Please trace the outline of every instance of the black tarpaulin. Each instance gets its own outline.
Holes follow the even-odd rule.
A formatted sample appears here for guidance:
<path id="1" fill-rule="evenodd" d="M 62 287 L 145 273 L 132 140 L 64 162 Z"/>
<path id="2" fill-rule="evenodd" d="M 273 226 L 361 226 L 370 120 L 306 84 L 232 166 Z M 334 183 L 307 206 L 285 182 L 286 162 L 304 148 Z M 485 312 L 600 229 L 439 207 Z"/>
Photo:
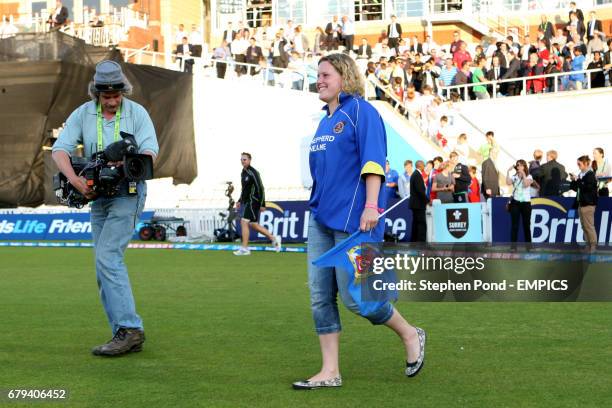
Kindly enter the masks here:
<path id="1" fill-rule="evenodd" d="M 52 129 L 60 127 L 73 110 L 88 100 L 87 87 L 93 76 L 96 63 L 103 59 L 114 59 L 122 64 L 124 72 L 134 87 L 134 93 L 129 98 L 143 105 L 149 113 L 154 123 L 160 147 L 160 153 L 155 164 L 155 178 L 172 177 L 175 184 L 192 182 L 197 174 L 197 170 L 193 124 L 192 75 L 159 68 L 121 63 L 121 55 L 117 51 L 85 46 L 83 42 L 60 33 L 43 34 L 24 34 L 0 42 L 0 207 L 36 206 L 46 202 L 50 204 L 56 203 L 49 194 L 45 195 L 45 188 L 48 183 L 50 166 L 43 156 L 43 146 Z"/>

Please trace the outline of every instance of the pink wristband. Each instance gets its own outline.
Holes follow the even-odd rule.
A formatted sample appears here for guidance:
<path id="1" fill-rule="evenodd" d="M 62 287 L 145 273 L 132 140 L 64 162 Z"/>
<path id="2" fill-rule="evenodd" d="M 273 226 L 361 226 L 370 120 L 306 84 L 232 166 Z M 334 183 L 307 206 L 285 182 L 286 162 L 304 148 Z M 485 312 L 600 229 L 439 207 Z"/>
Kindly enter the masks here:
<path id="1" fill-rule="evenodd" d="M 384 209 L 376 207 L 378 206 L 374 204 L 370 204 L 366 203 L 364 207 L 367 208 L 371 209 L 375 209 L 379 214 L 382 214 L 384 211 Z"/>

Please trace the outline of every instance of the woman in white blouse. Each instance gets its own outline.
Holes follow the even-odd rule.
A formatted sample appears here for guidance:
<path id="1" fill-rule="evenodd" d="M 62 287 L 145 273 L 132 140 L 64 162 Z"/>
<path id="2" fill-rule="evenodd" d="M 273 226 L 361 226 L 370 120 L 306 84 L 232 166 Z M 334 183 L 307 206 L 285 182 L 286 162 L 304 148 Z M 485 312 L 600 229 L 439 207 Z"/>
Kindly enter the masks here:
<path id="1" fill-rule="evenodd" d="M 531 243 L 531 231 L 530 227 L 531 213 L 531 192 L 530 187 L 533 182 L 533 177 L 529 175 L 528 166 L 525 160 L 519 159 L 516 164 L 508 169 L 506 177 L 506 183 L 512 185 L 512 196 L 509 203 L 509 210 L 511 217 L 511 237 L 512 249 L 516 250 L 516 243 L 518 239 L 519 217 L 522 222 L 525 243 Z M 511 176 L 510 172 L 515 169 L 515 174 Z"/>

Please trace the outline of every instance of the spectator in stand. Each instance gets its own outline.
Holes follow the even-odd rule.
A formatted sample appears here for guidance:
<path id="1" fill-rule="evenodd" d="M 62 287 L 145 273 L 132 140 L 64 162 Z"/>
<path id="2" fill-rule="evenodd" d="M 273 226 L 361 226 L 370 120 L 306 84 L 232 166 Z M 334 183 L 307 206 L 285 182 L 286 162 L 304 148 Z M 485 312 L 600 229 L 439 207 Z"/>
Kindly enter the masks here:
<path id="1" fill-rule="evenodd" d="M 95 28 L 100 28 L 104 26 L 104 22 L 101 20 L 100 20 L 99 16 L 96 15 L 95 14 L 89 24 L 90 27 Z"/>
<path id="2" fill-rule="evenodd" d="M 232 29 L 232 23 L 231 21 L 227 23 L 227 28 L 223 33 L 223 38 L 226 42 L 227 44 L 231 44 L 231 42 L 235 39 L 236 33 L 237 32 Z"/>
<path id="3" fill-rule="evenodd" d="M 500 196 L 499 179 L 499 173 L 491 156 L 484 161 L 483 161 L 481 166 L 482 180 L 482 192 L 485 199 L 492 197 Z"/>
<path id="4" fill-rule="evenodd" d="M 592 163 L 592 166 L 595 172 L 597 178 L 601 178 L 608 177 L 612 177 L 612 163 L 605 158 L 604 151 L 602 147 L 596 147 L 593 151 L 593 155 L 594 159 Z M 603 180 L 599 182 L 598 188 L 598 192 L 599 196 L 605 197 L 609 197 L 609 193 L 608 184 L 612 181 L 603 181 Z"/>
<path id="5" fill-rule="evenodd" d="M 184 26 L 184 24 L 179 24 L 177 32 L 175 36 L 175 44 L 178 45 L 182 45 L 183 41 L 184 36 L 185 37 L 189 38 L 189 34 L 185 31 Z"/>
<path id="6" fill-rule="evenodd" d="M 318 55 L 322 53 L 322 51 L 326 49 L 326 44 L 325 38 L 326 40 L 326 35 L 322 28 L 318 26 L 317 26 L 315 30 L 315 35 L 313 43 L 313 53 L 314 55 Z"/>
<path id="7" fill-rule="evenodd" d="M 358 47 L 356 59 L 366 59 L 368 60 L 372 58 L 372 49 L 368 42 L 366 38 L 362 38 L 361 41 L 361 45 Z"/>
<path id="8" fill-rule="evenodd" d="M 394 14 L 391 17 L 391 23 L 387 27 L 387 36 L 388 40 L 389 48 L 394 49 L 397 55 L 399 55 L 399 43 L 402 36 L 402 28 L 400 24 L 396 22 L 397 18 Z"/>
<path id="9" fill-rule="evenodd" d="M 402 78 L 400 77 L 392 77 L 392 83 L 393 81 L 392 88 L 393 94 L 397 99 L 399 101 L 403 104 L 404 98 L 404 88 L 402 85 Z M 395 106 L 395 103 L 392 103 L 393 106 Z"/>
<path id="10" fill-rule="evenodd" d="M 486 61 L 486 56 L 484 52 L 483 48 L 481 45 L 477 45 L 475 48 L 474 56 L 473 60 L 476 61 L 480 58 L 485 58 Z"/>
<path id="11" fill-rule="evenodd" d="M 546 40 L 550 41 L 553 37 L 554 36 L 553 27 L 552 23 L 548 21 L 546 14 L 542 14 L 541 17 L 541 22 L 539 26 L 539 29 L 543 32 L 543 36 Z"/>
<path id="12" fill-rule="evenodd" d="M 584 15 L 581 9 L 578 9 L 575 2 L 573 1 L 568 5 L 570 6 L 569 15 L 569 19 L 571 22 L 572 14 L 573 13 L 574 13 L 579 21 L 584 21 Z"/>
<path id="13" fill-rule="evenodd" d="M 467 50 L 467 43 L 463 42 L 460 43 L 459 48 L 453 55 L 453 60 L 456 66 L 461 67 L 462 67 L 464 62 L 466 61 L 471 62 L 472 58 L 470 54 Z"/>
<path id="14" fill-rule="evenodd" d="M 420 43 L 417 35 L 414 35 L 411 42 L 409 51 L 415 54 L 419 54 L 423 55 L 424 54 L 422 46 L 422 44 Z"/>
<path id="15" fill-rule="evenodd" d="M 480 187 L 479 182 L 477 176 L 477 168 L 474 166 L 470 166 L 469 168 L 471 179 L 471 181 L 468 192 L 468 201 L 471 203 L 476 203 L 480 202 Z"/>
<path id="16" fill-rule="evenodd" d="M 455 181 L 453 176 L 449 172 L 449 162 L 442 162 L 439 166 L 438 171 L 433 177 L 432 185 L 432 189 L 431 191 L 436 193 L 436 198 L 440 200 L 443 203 L 453 203 L 453 197 L 454 185 Z"/>
<path id="17" fill-rule="evenodd" d="M 541 159 L 542 161 L 543 154 L 542 150 L 538 149 L 536 149 L 533 153 L 533 160 L 529 162 L 528 171 L 529 169 L 529 174 L 531 174 L 533 179 L 539 183 L 540 183 Z"/>
<path id="18" fill-rule="evenodd" d="M 388 160 L 386 160 L 385 167 L 385 184 L 386 188 L 387 198 L 386 203 L 390 202 L 390 199 L 398 197 L 398 184 L 399 176 L 396 170 L 390 169 L 390 164 Z"/>
<path id="19" fill-rule="evenodd" d="M 594 52 L 598 52 L 602 53 L 606 50 L 606 45 L 600 36 L 601 35 L 595 35 L 594 37 L 590 39 L 587 45 L 587 54 L 585 54 L 589 57 L 592 57 Z"/>
<path id="20" fill-rule="evenodd" d="M 192 45 L 188 41 L 188 37 L 184 36 L 182 40 L 182 44 L 178 45 L 176 49 L 176 53 L 177 59 L 180 63 L 182 62 L 184 72 L 192 73 L 193 71 L 194 60 L 192 56 L 194 51 Z"/>
<path id="21" fill-rule="evenodd" d="M 438 85 L 437 80 L 440 75 L 440 68 L 436 66 L 430 62 L 426 62 L 423 66 L 420 76 L 421 92 L 425 94 L 425 88 L 428 87 L 434 94 L 438 94 Z"/>
<path id="22" fill-rule="evenodd" d="M 67 7 L 63 6 L 61 1 L 56 1 L 56 6 L 54 10 L 50 15 L 48 20 L 49 28 L 53 30 L 58 30 L 65 25 L 68 18 L 69 13 Z"/>
<path id="23" fill-rule="evenodd" d="M 596 177 L 592 169 L 590 159 L 587 154 L 577 158 L 577 165 L 580 171 L 579 175 L 570 174 L 571 181 L 570 188 L 576 191 L 576 199 L 573 208 L 578 210 L 579 217 L 583 231 L 586 245 L 585 252 L 592 253 L 596 251 L 597 245 L 597 235 L 594 218 L 596 208 L 598 200 L 597 181 Z"/>
<path id="24" fill-rule="evenodd" d="M 457 67 L 454 66 L 452 58 L 445 58 L 445 65 L 442 67 L 440 76 L 439 81 L 440 86 L 451 86 L 456 75 L 458 71 Z M 447 94 L 443 96 L 448 96 Z"/>
<path id="25" fill-rule="evenodd" d="M 341 39 L 341 26 L 337 15 L 334 15 L 331 22 L 327 23 L 325 30 L 326 38 L 326 44 L 325 49 L 329 51 L 332 50 L 337 50 Z"/>
<path id="26" fill-rule="evenodd" d="M 483 70 L 486 64 L 486 57 L 480 57 L 476 62 L 477 65 L 475 69 L 472 74 L 472 83 L 477 84 L 484 83 L 488 82 L 485 77 Z M 477 99 L 489 99 L 490 97 L 485 86 L 481 85 L 477 85 L 473 87 L 473 91 Z"/>
<path id="27" fill-rule="evenodd" d="M 11 38 L 15 36 L 18 32 L 18 30 L 10 21 L 9 17 L 4 17 L 2 24 L 0 27 L 0 40 Z"/>
<path id="28" fill-rule="evenodd" d="M 433 142 L 437 144 L 441 149 L 446 150 L 448 149 L 448 139 L 447 135 L 448 129 L 448 119 L 445 115 L 440 118 L 439 126 L 435 130 L 433 134 Z"/>
<path id="29" fill-rule="evenodd" d="M 529 61 L 529 57 L 531 53 L 537 52 L 537 50 L 535 46 L 531 43 L 530 37 L 527 33 L 524 38 L 523 45 L 521 46 L 520 53 L 520 59 L 525 62 Z"/>
<path id="30" fill-rule="evenodd" d="M 263 51 L 261 47 L 257 45 L 255 37 L 250 38 L 250 45 L 246 51 L 246 62 L 249 64 L 258 65 L 260 59 L 263 55 Z M 251 66 L 249 71 L 251 76 L 258 74 L 259 70 L 255 67 Z"/>
<path id="31" fill-rule="evenodd" d="M 426 166 L 426 170 L 427 176 L 425 180 L 428 201 L 431 202 L 437 198 L 437 192 L 433 190 L 433 181 L 435 177 L 440 171 L 440 166 L 444 160 L 441 156 L 436 156 L 431 162 L 430 166 Z"/>
<path id="32" fill-rule="evenodd" d="M 387 45 L 387 40 L 383 40 L 381 47 L 380 55 L 381 57 L 390 58 L 391 56 L 395 56 L 395 50 L 391 48 Z"/>
<path id="33" fill-rule="evenodd" d="M 580 41 L 583 41 L 585 35 L 586 29 L 582 20 L 578 19 L 576 13 L 570 13 L 570 21 L 568 24 L 567 28 L 570 33 L 577 33 L 580 39 Z"/>
<path id="34" fill-rule="evenodd" d="M 457 152 L 454 151 L 449 154 L 449 162 L 453 172 L 454 184 L 455 184 L 453 196 L 454 202 L 461 203 L 465 203 L 469 201 L 467 196 L 469 187 L 471 180 L 468 167 L 465 165 L 459 162 L 459 156 Z"/>
<path id="35" fill-rule="evenodd" d="M 560 44 L 559 45 L 560 48 L 563 48 L 567 42 L 567 37 L 564 33 L 564 30 L 560 28 L 556 30 L 556 35 L 549 41 L 552 43 Z"/>
<path id="36" fill-rule="evenodd" d="M 270 54 L 272 58 L 272 63 L 273 67 L 278 68 L 287 68 L 289 61 L 289 56 L 286 50 L 287 42 L 282 36 L 281 31 L 276 31 L 275 38 L 271 46 Z M 277 74 L 281 72 L 280 70 L 277 70 Z"/>
<path id="37" fill-rule="evenodd" d="M 574 57 L 571 63 L 571 71 L 573 72 L 580 71 L 584 70 L 585 58 L 580 47 L 574 47 L 573 51 Z M 581 90 L 584 86 L 585 74 L 583 73 L 572 73 L 569 77 L 569 83 L 568 85 L 569 89 Z"/>
<path id="38" fill-rule="evenodd" d="M 399 54 L 397 55 L 405 55 L 410 53 L 410 47 L 409 42 L 408 44 L 409 39 L 400 39 L 400 43 L 398 48 Z"/>
<path id="39" fill-rule="evenodd" d="M 469 83 L 471 79 L 470 66 L 470 62 L 465 60 L 461 66 L 461 70 L 458 71 L 455 76 L 453 85 L 465 85 Z M 457 90 L 461 96 L 463 100 L 469 100 L 469 87 L 462 87 Z"/>
<path id="40" fill-rule="evenodd" d="M 203 37 L 201 33 L 197 28 L 196 24 L 191 24 L 191 31 L 189 35 L 189 42 L 193 47 L 193 56 L 198 58 L 202 57 L 203 43 Z"/>
<path id="41" fill-rule="evenodd" d="M 246 52 L 249 46 L 249 42 L 243 36 L 243 31 L 239 31 L 236 35 L 234 40 L 231 44 L 230 48 L 232 52 L 234 60 L 237 63 L 235 67 L 235 71 L 238 77 L 239 76 L 246 74 L 247 70 L 245 65 L 246 61 Z"/>
<path id="42" fill-rule="evenodd" d="M 460 32 L 458 31 L 454 31 L 453 34 L 453 41 L 450 46 L 450 53 L 453 54 L 459 50 L 461 45 L 463 42 L 460 37 Z M 461 65 L 456 65 L 459 66 Z"/>
<path id="43" fill-rule="evenodd" d="M 411 237 L 411 242 L 426 242 L 427 236 L 426 211 L 428 201 L 425 184 L 423 180 L 425 174 L 423 161 L 419 160 L 416 163 L 416 169 L 410 179 L 410 191 L 409 206 L 413 213 Z"/>
<path id="44" fill-rule="evenodd" d="M 590 40 L 596 37 L 599 37 L 604 34 L 602 27 L 602 22 L 596 18 L 596 14 L 594 10 L 589 13 L 590 17 L 586 29 L 587 39 Z"/>
<path id="45" fill-rule="evenodd" d="M 454 151 L 458 153 L 459 157 L 458 159 L 460 163 L 467 164 L 470 150 L 467 141 L 467 136 L 465 133 L 461 133 L 457 138 L 457 142 L 455 146 Z"/>
<path id="46" fill-rule="evenodd" d="M 415 87 L 415 84 L 417 75 L 413 72 L 413 68 L 410 64 L 406 64 L 404 67 L 404 83 L 406 88 L 409 86 Z"/>
<path id="47" fill-rule="evenodd" d="M 507 58 L 508 67 L 504 74 L 502 74 L 501 79 L 503 80 L 507 79 L 518 78 L 520 73 L 521 67 L 520 61 L 516 58 L 516 54 L 511 51 L 508 54 Z M 514 96 L 519 94 L 521 90 L 521 83 L 518 81 L 514 82 L 509 82 L 503 83 L 500 88 L 500 92 L 505 95 Z"/>
<path id="48" fill-rule="evenodd" d="M 533 180 L 528 171 L 526 162 L 520 158 L 516 163 L 508 169 L 506 176 L 506 183 L 512 186 L 512 193 L 509 205 L 509 209 L 511 217 L 511 236 L 512 250 L 516 250 L 516 243 L 518 240 L 519 218 L 522 220 L 524 239 L 525 243 L 531 243 L 531 205 L 530 186 Z M 513 169 L 516 173 L 511 176 L 510 173 Z"/>
<path id="49" fill-rule="evenodd" d="M 492 64 L 490 69 L 486 71 L 486 75 L 485 76 L 488 81 L 496 81 L 500 80 L 505 73 L 507 68 L 500 66 L 500 58 L 495 55 L 492 59 Z M 501 93 L 501 84 L 495 84 L 495 90 L 492 90 L 493 86 L 490 87 L 491 91 L 498 95 Z"/>
<path id="50" fill-rule="evenodd" d="M 294 30 L 293 47 L 294 52 L 297 52 L 302 59 L 305 55 L 306 51 L 310 51 L 310 45 L 306 36 L 302 31 L 302 25 L 297 25 Z"/>
<path id="51" fill-rule="evenodd" d="M 414 171 L 413 164 L 413 160 L 406 160 L 404 163 L 404 172 L 399 175 L 398 184 L 398 190 L 400 198 L 410 197 L 410 180 L 412 175 Z"/>
<path id="52" fill-rule="evenodd" d="M 537 42 L 537 53 L 539 58 L 543 61 L 548 61 L 550 56 L 549 45 L 548 45 L 546 40 L 544 39 L 539 39 Z"/>
<path id="53" fill-rule="evenodd" d="M 425 40 L 425 41 L 422 45 L 422 52 L 425 54 L 431 54 L 431 51 L 439 48 L 437 44 L 435 42 L 430 35 L 426 35 Z"/>
<path id="54" fill-rule="evenodd" d="M 550 196 L 560 196 L 562 184 L 567 180 L 567 174 L 564 166 L 556 161 L 558 155 L 555 150 L 551 150 L 546 153 L 547 158 L 547 162 L 542 165 L 541 164 L 539 176 L 541 188 L 541 195 L 545 197 Z"/>
<path id="55" fill-rule="evenodd" d="M 489 157 L 494 156 L 498 153 L 499 149 L 495 140 L 493 131 L 487 131 L 485 135 L 487 141 L 480 147 L 479 152 L 483 162 L 489 158 Z"/>
<path id="56" fill-rule="evenodd" d="M 342 17 L 342 36 L 346 53 L 354 52 L 354 41 L 355 29 L 354 22 L 350 20 L 346 15 Z"/>
<path id="57" fill-rule="evenodd" d="M 542 75 L 544 72 L 544 66 L 540 61 L 536 53 L 532 53 L 529 58 L 529 62 L 526 66 L 524 72 L 524 76 L 532 77 Z M 527 93 L 540 93 L 544 90 L 546 82 L 546 78 L 537 78 L 526 81 Z"/>
<path id="58" fill-rule="evenodd" d="M 551 54 L 548 60 L 543 60 L 544 70 L 544 74 L 553 74 L 561 72 L 560 68 L 561 66 L 561 59 L 555 55 Z M 555 90 L 554 86 L 556 81 L 558 80 L 558 77 L 549 77 L 545 79 L 546 87 L 545 89 L 549 92 L 554 92 Z"/>
<path id="59" fill-rule="evenodd" d="M 215 63 L 217 74 L 217 78 L 223 79 L 225 76 L 228 61 L 231 61 L 231 52 L 226 41 L 225 38 L 222 42 L 221 46 L 216 48 L 213 53 L 213 59 L 217 62 Z"/>
<path id="60" fill-rule="evenodd" d="M 597 88 L 605 86 L 605 75 L 603 71 L 604 64 L 599 51 L 593 53 L 593 60 L 587 67 L 587 69 L 601 69 L 601 71 L 594 72 L 590 72 L 591 88 Z"/>

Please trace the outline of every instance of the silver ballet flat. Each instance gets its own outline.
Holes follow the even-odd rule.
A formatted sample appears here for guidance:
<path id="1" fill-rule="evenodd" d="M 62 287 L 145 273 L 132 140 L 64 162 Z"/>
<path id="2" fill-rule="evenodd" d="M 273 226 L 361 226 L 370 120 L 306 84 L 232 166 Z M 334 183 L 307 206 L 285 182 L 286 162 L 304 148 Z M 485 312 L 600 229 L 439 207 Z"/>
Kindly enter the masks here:
<path id="1" fill-rule="evenodd" d="M 326 380 L 318 381 L 310 381 L 306 380 L 294 382 L 292 385 L 294 390 L 310 390 L 319 388 L 338 387 L 342 387 L 342 380 L 340 376 L 334 378 Z"/>
<path id="2" fill-rule="evenodd" d="M 425 352 L 426 334 L 424 330 L 415 326 L 418 335 L 420 347 L 420 353 L 418 358 L 416 362 L 410 363 L 406 362 L 406 367 L 405 374 L 409 377 L 413 377 L 417 375 L 422 368 L 424 364 Z"/>

